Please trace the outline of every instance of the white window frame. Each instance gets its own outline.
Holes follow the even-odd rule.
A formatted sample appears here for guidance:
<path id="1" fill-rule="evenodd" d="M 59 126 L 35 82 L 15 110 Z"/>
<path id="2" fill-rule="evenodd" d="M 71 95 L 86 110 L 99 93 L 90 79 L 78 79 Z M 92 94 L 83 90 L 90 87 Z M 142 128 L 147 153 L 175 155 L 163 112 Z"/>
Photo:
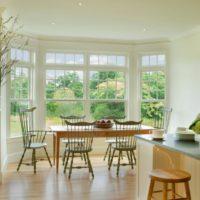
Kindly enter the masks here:
<path id="1" fill-rule="evenodd" d="M 139 55 L 139 59 L 140 77 L 140 117 L 141 115 L 141 107 L 142 103 L 150 103 L 159 102 L 163 102 L 163 105 L 166 106 L 167 102 L 167 53 L 165 51 L 162 51 L 158 52 L 148 52 L 142 53 Z M 143 100 L 142 97 L 142 87 L 143 83 L 142 76 L 143 72 L 160 72 L 160 71 L 164 73 L 165 75 L 165 98 L 163 99 L 155 99 Z M 142 66 L 142 57 L 145 56 L 151 56 L 153 55 L 165 55 L 165 64 L 163 65 Z"/>
<path id="2" fill-rule="evenodd" d="M 125 77 L 125 95 L 124 99 L 115 99 L 113 100 L 109 99 L 105 99 L 98 100 L 96 101 L 114 102 L 112 101 L 119 102 L 124 102 L 125 106 L 125 113 L 127 116 L 128 105 L 127 107 L 128 100 L 128 96 L 129 86 L 128 81 L 129 61 L 129 55 L 125 54 L 126 53 L 100 52 L 91 51 L 87 53 L 87 52 L 82 51 L 84 52 L 77 51 L 79 52 L 71 51 L 67 51 L 76 54 L 83 54 L 84 56 L 84 64 L 78 65 L 80 64 L 58 64 L 46 63 L 45 58 L 46 60 L 46 53 L 55 53 L 59 51 L 53 50 L 55 51 L 47 49 L 44 53 L 43 58 L 44 56 L 44 70 L 45 72 L 44 79 L 46 83 L 46 70 L 66 70 L 83 71 L 83 86 L 84 94 L 83 99 L 74 99 L 74 101 L 83 101 L 84 105 L 84 114 L 88 117 L 87 120 L 91 120 L 91 116 L 90 111 L 91 102 L 95 100 L 89 98 L 89 77 L 90 71 L 116 71 L 123 72 Z M 122 66 L 102 65 L 90 65 L 90 55 L 112 55 L 125 56 L 125 60 L 126 66 Z M 61 99 L 57 101 L 73 101 L 73 99 L 67 100 L 63 100 Z M 45 98 L 44 96 L 45 106 L 47 101 L 45 94 L 44 93 Z M 45 109 L 45 124 L 46 122 L 46 107 Z M 66 51 L 62 51 L 64 52 L 62 53 L 66 53 Z M 61 51 L 58 52 L 61 53 Z"/>
<path id="3" fill-rule="evenodd" d="M 34 62 L 35 52 L 31 49 L 20 49 L 23 51 L 27 51 L 29 52 L 29 56 L 30 58 L 29 62 L 23 61 L 24 60 L 20 60 L 12 67 L 17 68 L 26 68 L 28 69 L 29 85 L 29 97 L 26 99 L 21 99 L 11 98 L 10 93 L 9 91 L 9 100 L 10 98 L 9 105 L 8 105 L 10 112 L 11 106 L 11 102 L 19 101 L 20 102 L 28 102 L 28 105 L 31 107 L 33 104 L 33 81 L 34 83 L 33 76 Z M 21 136 L 21 132 L 19 133 L 11 133 L 11 122 L 9 117 L 9 133 L 8 137 L 11 138 L 13 138 Z M 11 75 L 10 77 L 10 83 L 8 85 L 9 89 L 11 86 Z M 11 117 L 11 112 L 10 115 Z"/>

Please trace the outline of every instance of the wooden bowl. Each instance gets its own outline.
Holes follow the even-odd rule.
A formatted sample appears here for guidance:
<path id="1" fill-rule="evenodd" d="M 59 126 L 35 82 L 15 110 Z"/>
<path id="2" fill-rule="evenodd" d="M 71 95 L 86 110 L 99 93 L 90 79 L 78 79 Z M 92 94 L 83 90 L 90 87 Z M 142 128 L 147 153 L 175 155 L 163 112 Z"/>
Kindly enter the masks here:
<path id="1" fill-rule="evenodd" d="M 96 123 L 95 127 L 98 128 L 103 128 L 101 129 L 110 128 L 113 126 L 113 123 Z"/>

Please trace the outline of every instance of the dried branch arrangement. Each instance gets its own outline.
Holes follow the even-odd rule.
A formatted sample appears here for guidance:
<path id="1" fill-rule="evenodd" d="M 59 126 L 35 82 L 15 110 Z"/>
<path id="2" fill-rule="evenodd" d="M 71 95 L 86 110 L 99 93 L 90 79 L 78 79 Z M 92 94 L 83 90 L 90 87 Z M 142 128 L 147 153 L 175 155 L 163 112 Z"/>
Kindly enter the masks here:
<path id="1" fill-rule="evenodd" d="M 10 18 L 4 21 L 1 17 L 0 20 L 0 87 L 5 81 L 5 79 L 7 75 L 11 72 L 12 68 L 13 65 L 19 61 L 10 59 L 10 53 L 12 45 L 15 44 L 15 47 L 20 49 L 24 47 L 28 44 L 28 40 L 24 41 L 24 36 L 18 33 L 22 26 L 19 25 L 17 17 L 10 17 Z M 17 45 L 18 41 L 21 41 L 20 44 Z"/>

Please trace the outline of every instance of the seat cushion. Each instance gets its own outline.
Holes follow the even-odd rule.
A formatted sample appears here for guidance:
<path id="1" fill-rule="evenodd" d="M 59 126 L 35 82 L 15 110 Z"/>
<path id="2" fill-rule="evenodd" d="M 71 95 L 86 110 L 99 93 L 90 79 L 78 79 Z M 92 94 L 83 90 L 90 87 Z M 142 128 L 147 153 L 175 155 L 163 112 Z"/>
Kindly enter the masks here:
<path id="1" fill-rule="evenodd" d="M 116 143 L 116 138 L 108 138 L 110 139 L 106 139 L 105 142 L 108 143 Z"/>
<path id="2" fill-rule="evenodd" d="M 47 143 L 31 143 L 31 145 L 29 146 L 26 147 L 32 149 L 42 148 L 47 146 Z"/>
<path id="3" fill-rule="evenodd" d="M 112 144 L 112 148 L 116 149 L 117 150 L 135 150 L 136 148 L 136 146 L 134 145 L 130 145 L 120 144 L 122 145 L 118 144 L 114 143 L 116 144 Z"/>
<path id="4" fill-rule="evenodd" d="M 65 143 L 80 143 L 85 141 L 82 139 L 63 139 L 62 142 Z"/>
<path id="5" fill-rule="evenodd" d="M 66 150 L 71 152 L 78 153 L 83 153 L 92 151 L 92 148 L 87 148 L 83 146 L 76 146 L 74 147 L 70 147 L 66 148 Z"/>

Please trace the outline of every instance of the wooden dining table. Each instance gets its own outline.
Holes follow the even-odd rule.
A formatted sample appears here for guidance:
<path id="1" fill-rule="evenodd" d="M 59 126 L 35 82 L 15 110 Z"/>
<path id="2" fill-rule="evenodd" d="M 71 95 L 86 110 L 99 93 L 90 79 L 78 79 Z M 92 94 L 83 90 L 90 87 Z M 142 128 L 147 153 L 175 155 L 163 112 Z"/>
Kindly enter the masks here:
<path id="1" fill-rule="evenodd" d="M 60 139 L 63 138 L 67 138 L 74 137 L 77 131 L 75 130 L 67 129 L 67 126 L 50 126 L 50 128 L 53 132 L 53 164 L 56 165 L 56 171 L 58 174 L 59 170 L 59 165 L 60 147 Z M 131 135 L 138 134 L 138 131 L 134 130 L 127 129 L 115 130 L 117 129 L 113 126 L 112 128 L 103 129 L 99 128 L 95 128 L 94 130 L 90 131 L 84 129 L 81 131 L 79 131 L 79 137 L 84 136 L 87 134 L 88 134 L 93 137 L 115 137 L 118 135 L 126 133 L 127 135 Z M 143 125 L 141 125 L 141 129 L 139 133 L 142 134 L 149 134 L 150 132 L 153 128 L 149 126 Z"/>

